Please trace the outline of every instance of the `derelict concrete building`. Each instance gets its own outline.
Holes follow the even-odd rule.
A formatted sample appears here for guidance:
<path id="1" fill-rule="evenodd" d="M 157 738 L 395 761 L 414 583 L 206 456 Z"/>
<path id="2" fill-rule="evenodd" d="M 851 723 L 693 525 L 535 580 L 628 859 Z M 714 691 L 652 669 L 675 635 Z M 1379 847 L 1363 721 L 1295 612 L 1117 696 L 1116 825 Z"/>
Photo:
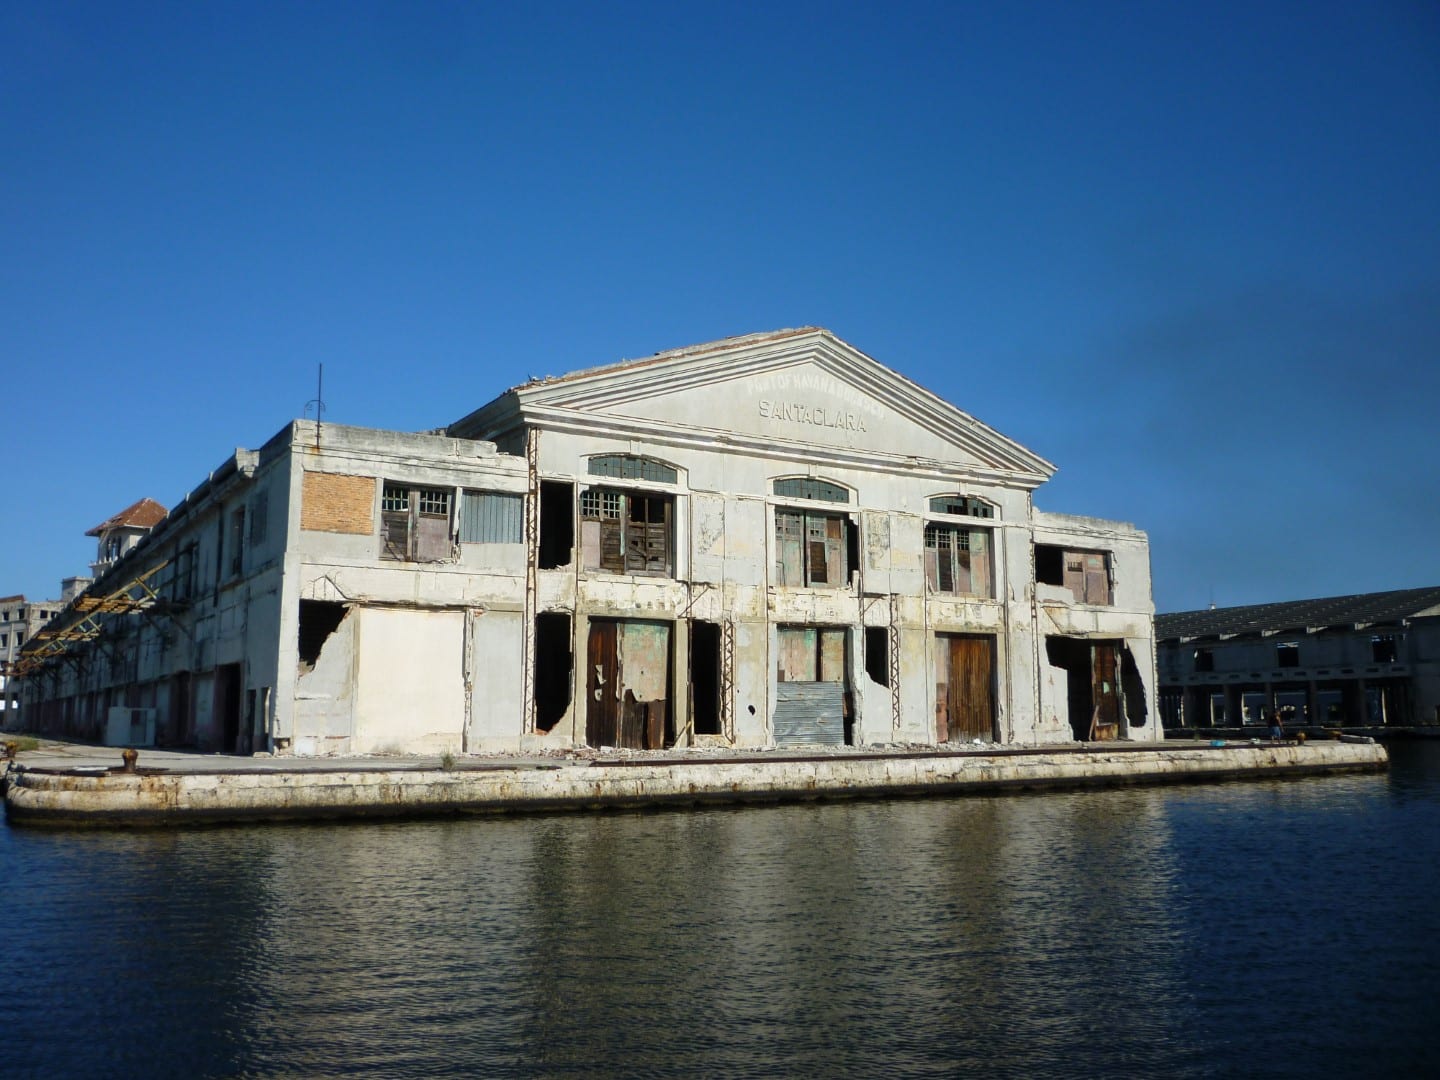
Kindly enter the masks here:
<path id="1" fill-rule="evenodd" d="M 437 434 L 411 434 L 294 422 L 258 451 L 238 451 L 67 611 L 28 654 L 27 687 L 50 731 L 150 734 L 162 742 L 298 753 L 481 751 L 576 745 L 646 748 L 706 744 L 745 747 L 990 741 L 1034 745 L 1091 737 L 1159 737 L 1147 537 L 1128 524 L 1040 512 L 1031 495 L 1054 471 L 1046 461 L 819 328 L 740 337 L 515 387 Z"/>

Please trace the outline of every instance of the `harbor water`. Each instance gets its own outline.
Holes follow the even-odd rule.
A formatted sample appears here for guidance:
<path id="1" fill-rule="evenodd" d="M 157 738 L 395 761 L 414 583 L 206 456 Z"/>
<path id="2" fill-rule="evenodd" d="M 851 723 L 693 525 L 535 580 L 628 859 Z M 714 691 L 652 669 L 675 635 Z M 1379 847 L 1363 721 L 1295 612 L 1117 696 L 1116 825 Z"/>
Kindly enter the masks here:
<path id="1" fill-rule="evenodd" d="M 1393 743 L 1390 773 L 1161 788 L 726 809 L 360 824 L 131 831 L 0 830 L 0 910 L 8 940 L 0 996 L 0 1070 L 7 1076 L 560 1076 L 787 1077 L 1440 1075 L 1434 996 L 1440 981 L 1440 740 Z"/>

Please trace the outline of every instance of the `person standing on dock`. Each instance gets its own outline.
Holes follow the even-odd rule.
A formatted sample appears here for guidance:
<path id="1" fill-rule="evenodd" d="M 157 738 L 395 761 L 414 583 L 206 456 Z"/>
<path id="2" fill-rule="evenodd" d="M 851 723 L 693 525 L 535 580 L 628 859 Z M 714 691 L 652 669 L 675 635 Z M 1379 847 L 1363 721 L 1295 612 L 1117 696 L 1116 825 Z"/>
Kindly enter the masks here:
<path id="1" fill-rule="evenodd" d="M 1270 713 L 1270 725 L 1269 729 L 1270 737 L 1273 742 L 1283 741 L 1284 735 L 1282 711 L 1279 707 L 1272 709 Z"/>

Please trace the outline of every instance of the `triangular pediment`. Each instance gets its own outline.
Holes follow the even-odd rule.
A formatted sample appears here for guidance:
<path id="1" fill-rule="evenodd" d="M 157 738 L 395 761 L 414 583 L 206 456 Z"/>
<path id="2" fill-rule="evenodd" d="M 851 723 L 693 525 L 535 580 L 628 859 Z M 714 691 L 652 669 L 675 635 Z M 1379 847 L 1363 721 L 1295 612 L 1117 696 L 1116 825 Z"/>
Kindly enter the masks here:
<path id="1" fill-rule="evenodd" d="M 793 448 L 821 458 L 831 453 L 1004 475 L 1025 486 L 1034 486 L 1053 474 L 1053 465 L 821 328 L 737 338 L 528 384 L 507 394 L 511 408 L 531 424 L 634 430 L 659 436 L 710 437 L 728 444 Z M 482 428 L 489 406 L 456 426 Z"/>

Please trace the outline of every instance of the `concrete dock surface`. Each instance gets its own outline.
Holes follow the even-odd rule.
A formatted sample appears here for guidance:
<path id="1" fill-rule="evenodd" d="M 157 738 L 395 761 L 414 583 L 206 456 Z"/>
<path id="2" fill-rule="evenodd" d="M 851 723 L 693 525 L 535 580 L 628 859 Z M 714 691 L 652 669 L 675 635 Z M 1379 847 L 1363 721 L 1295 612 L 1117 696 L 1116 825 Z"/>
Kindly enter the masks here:
<path id="1" fill-rule="evenodd" d="M 834 747 L 802 752 L 702 748 L 647 752 L 589 748 L 514 756 L 294 758 L 225 756 L 150 749 L 140 751 L 134 772 L 126 772 L 120 748 L 46 742 L 4 764 L 4 800 L 9 823 L 68 826 L 160 826 L 294 820 L 541 812 L 848 798 L 904 797 L 1261 778 L 1387 768 L 1388 758 L 1383 745 L 1345 742 L 1211 744 L 1106 742 L 1030 748 L 981 744 L 963 747 Z"/>

